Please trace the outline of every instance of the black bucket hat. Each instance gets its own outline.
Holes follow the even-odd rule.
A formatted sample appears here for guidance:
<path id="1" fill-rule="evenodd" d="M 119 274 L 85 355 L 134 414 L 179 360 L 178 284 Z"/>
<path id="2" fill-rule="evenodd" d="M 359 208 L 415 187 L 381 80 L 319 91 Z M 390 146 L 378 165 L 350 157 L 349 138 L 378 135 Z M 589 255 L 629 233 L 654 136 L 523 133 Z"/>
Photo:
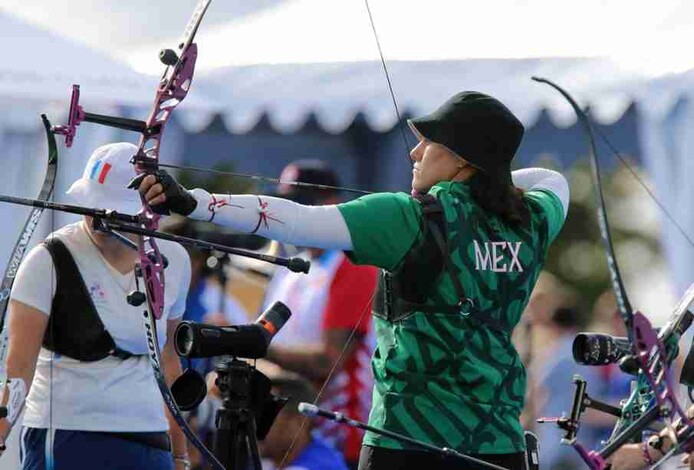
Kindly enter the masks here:
<path id="1" fill-rule="evenodd" d="M 488 95 L 473 91 L 465 91 L 455 95 L 447 101 L 431 114 L 415 119 L 409 120 L 408 123 L 415 132 L 430 141 L 443 145 L 460 157 L 487 173 L 505 182 L 511 182 L 510 164 L 520 144 L 525 128 L 515 115 L 503 103 Z"/>

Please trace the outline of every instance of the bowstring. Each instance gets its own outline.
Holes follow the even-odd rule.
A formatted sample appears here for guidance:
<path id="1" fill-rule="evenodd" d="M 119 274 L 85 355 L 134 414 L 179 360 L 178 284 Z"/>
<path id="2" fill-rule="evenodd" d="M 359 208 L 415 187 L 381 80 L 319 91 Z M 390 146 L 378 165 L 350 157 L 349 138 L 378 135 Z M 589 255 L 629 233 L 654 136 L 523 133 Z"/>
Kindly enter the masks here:
<path id="1" fill-rule="evenodd" d="M 394 91 L 390 75 L 377 31 L 374 20 L 368 0 L 364 0 L 365 5 L 369 19 L 370 24 L 379 54 L 380 60 L 393 104 L 397 119 L 397 126 L 400 132 L 406 152 L 408 164 L 412 166 L 412 162 L 409 156 L 409 151 L 410 145 L 407 139 L 404 127 L 405 124 L 402 117 Z"/>
<path id="2" fill-rule="evenodd" d="M 370 308 L 377 292 L 375 288 L 374 291 L 363 308 L 356 324 L 352 329 L 348 338 L 335 361 L 334 361 L 326 378 L 323 382 L 312 404 L 317 405 L 329 382 L 337 371 L 337 367 L 341 362 L 355 337 L 358 330 L 366 313 Z M 295 446 L 299 436 L 312 418 L 308 416 L 304 416 L 300 429 L 295 434 L 282 459 L 277 468 L 283 468 L 286 460 Z"/>
<path id="3" fill-rule="evenodd" d="M 409 155 L 409 146 L 404 127 L 404 123 L 393 87 L 392 82 L 375 24 L 375 23 L 368 0 L 364 0 L 365 6 L 378 51 L 383 72 L 385 77 L 397 120 L 397 126 L 400 132 L 406 153 L 408 165 L 413 165 Z M 377 288 L 375 288 L 373 293 L 363 309 L 357 323 L 352 329 L 349 336 L 338 357 L 334 362 L 327 377 L 323 382 L 313 404 L 316 405 L 329 382 L 337 370 L 337 366 L 340 362 L 349 348 L 365 315 L 377 293 Z M 285 463 L 287 458 L 294 447 L 299 435 L 304 429 L 311 418 L 307 416 L 303 420 L 302 425 L 293 438 L 278 468 L 282 468 Z"/>
<path id="4" fill-rule="evenodd" d="M 217 174 L 227 176 L 250 179 L 258 181 L 262 181 L 299 187 L 300 188 L 313 188 L 327 190 L 336 190 L 367 195 L 373 192 L 363 190 L 340 186 L 324 185 L 320 184 L 308 183 L 297 181 L 284 181 L 278 178 L 269 177 L 251 174 L 233 172 L 208 168 L 158 163 L 159 167 L 176 169 L 197 172 Z"/>
<path id="5" fill-rule="evenodd" d="M 688 242 L 694 248 L 694 241 L 675 218 L 671 215 L 662 202 L 658 199 L 653 191 L 642 179 L 628 161 L 616 148 L 612 143 L 599 129 L 594 126 L 593 129 L 600 137 L 614 155 L 619 159 L 622 164 L 631 174 L 638 183 L 647 193 L 669 220 L 673 223 L 680 233 Z"/>

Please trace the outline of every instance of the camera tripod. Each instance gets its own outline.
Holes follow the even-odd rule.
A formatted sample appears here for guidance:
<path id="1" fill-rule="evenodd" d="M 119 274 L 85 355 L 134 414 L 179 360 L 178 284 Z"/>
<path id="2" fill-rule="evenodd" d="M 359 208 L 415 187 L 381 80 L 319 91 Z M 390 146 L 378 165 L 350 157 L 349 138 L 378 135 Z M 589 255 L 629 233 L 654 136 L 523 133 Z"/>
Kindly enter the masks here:
<path id="1" fill-rule="evenodd" d="M 215 423 L 217 430 L 214 446 L 214 456 L 229 470 L 262 470 L 258 446 L 258 439 L 263 439 L 268 432 L 276 416 L 287 401 L 285 399 L 273 396 L 270 392 L 271 386 L 269 379 L 248 363 L 232 357 L 220 362 L 215 368 L 218 375 L 216 382 L 222 396 L 222 406 L 217 412 Z"/>

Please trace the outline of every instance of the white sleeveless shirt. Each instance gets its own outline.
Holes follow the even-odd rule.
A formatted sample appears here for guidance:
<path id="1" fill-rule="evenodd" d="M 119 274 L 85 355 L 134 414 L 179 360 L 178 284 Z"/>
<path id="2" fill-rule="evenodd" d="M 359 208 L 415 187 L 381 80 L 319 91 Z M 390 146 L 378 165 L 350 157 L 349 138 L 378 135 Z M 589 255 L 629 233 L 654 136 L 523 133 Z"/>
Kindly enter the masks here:
<path id="1" fill-rule="evenodd" d="M 23 424 L 28 427 L 73 430 L 127 432 L 153 432 L 169 430 L 163 402 L 147 356 L 148 351 L 144 327 L 143 306 L 133 307 L 126 302 L 126 295 L 135 288 L 134 273 L 121 274 L 108 264 L 87 234 L 81 222 L 64 227 L 50 235 L 59 237 L 73 256 L 101 319 L 117 346 L 132 353 L 146 355 L 125 360 L 110 357 L 94 362 L 82 362 L 56 354 L 42 347 L 39 355 L 35 374 L 26 402 Z M 38 245 L 27 256 L 20 267 L 10 297 L 50 315 L 55 286 L 56 276 L 52 258 L 44 246 Z M 165 272 L 165 301 L 164 314 L 157 324 L 160 348 L 166 343 L 166 319 L 179 319 L 183 315 L 191 274 L 190 260 L 184 248 L 176 243 L 159 240 L 157 245 L 170 262 Z"/>

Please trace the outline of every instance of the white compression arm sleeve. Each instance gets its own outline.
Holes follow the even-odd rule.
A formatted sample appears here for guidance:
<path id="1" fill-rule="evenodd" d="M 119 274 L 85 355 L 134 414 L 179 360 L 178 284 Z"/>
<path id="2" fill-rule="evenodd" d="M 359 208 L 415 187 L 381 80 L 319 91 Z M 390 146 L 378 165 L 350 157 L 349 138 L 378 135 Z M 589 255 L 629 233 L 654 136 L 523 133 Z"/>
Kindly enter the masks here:
<path id="1" fill-rule="evenodd" d="M 513 185 L 526 191 L 542 189 L 547 190 L 555 194 L 560 200 L 563 209 L 564 219 L 568 213 L 570 195 L 568 183 L 564 176 L 556 171 L 540 168 L 528 168 L 517 170 L 512 172 Z"/>
<path id="2" fill-rule="evenodd" d="M 197 201 L 196 209 L 188 216 L 194 219 L 208 221 L 246 233 L 254 233 L 264 237 L 298 246 L 327 249 L 352 250 L 352 244 L 348 227 L 336 205 L 316 206 L 301 205 L 285 199 L 258 195 L 230 195 L 210 194 L 197 187 L 189 192 Z"/>

